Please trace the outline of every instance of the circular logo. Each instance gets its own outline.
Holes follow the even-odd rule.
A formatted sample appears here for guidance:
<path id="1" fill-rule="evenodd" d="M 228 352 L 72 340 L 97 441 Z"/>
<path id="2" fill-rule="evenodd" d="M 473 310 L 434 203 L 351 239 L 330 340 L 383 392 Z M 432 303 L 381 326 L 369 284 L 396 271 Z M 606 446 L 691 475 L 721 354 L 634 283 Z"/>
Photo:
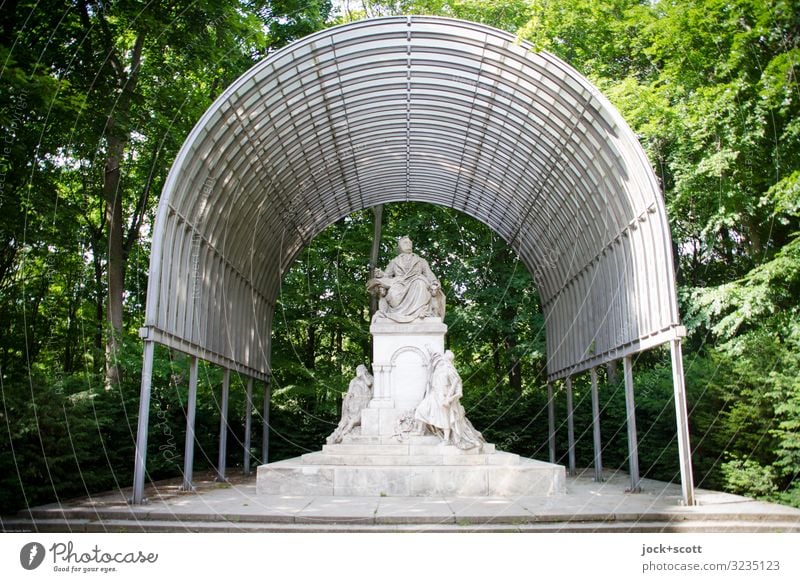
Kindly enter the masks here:
<path id="1" fill-rule="evenodd" d="M 33 570 L 40 566 L 45 557 L 45 549 L 42 544 L 35 542 L 30 542 L 23 546 L 20 552 L 20 562 L 23 568 L 27 570 Z"/>

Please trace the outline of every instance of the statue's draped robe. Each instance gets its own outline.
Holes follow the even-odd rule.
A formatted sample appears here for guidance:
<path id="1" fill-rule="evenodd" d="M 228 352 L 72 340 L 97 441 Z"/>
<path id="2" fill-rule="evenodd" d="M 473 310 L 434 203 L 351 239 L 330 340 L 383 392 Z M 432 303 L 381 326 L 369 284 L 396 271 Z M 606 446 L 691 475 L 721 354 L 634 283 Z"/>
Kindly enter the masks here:
<path id="1" fill-rule="evenodd" d="M 372 379 L 370 375 L 365 378 L 357 377 L 351 380 L 349 384 L 349 388 L 343 403 L 343 414 L 353 417 L 360 417 L 361 412 L 369 403 L 372 397 Z"/>
<path id="2" fill-rule="evenodd" d="M 449 395 L 450 384 L 453 379 L 446 367 L 442 363 L 441 356 L 432 358 L 431 364 L 432 368 L 425 396 L 415 410 L 415 419 L 421 421 L 432 428 L 443 430 L 451 429 L 451 422 L 450 407 L 445 402 Z"/>
<path id="3" fill-rule="evenodd" d="M 342 412 L 339 424 L 332 434 L 325 440 L 329 444 L 335 444 L 341 442 L 343 436 L 354 427 L 360 425 L 361 421 L 361 413 L 363 409 L 367 407 L 372 397 L 372 393 L 373 377 L 368 373 L 363 376 L 357 376 L 350 381 L 348 391 L 345 395 L 342 407 Z"/>
<path id="4" fill-rule="evenodd" d="M 383 287 L 387 288 L 386 296 L 381 299 L 380 313 L 387 318 L 398 323 L 406 323 L 430 316 L 442 316 L 432 308 L 432 296 L 430 290 L 431 284 L 437 281 L 426 261 L 413 253 L 404 253 L 391 260 L 383 276 L 378 280 Z"/>
<path id="5" fill-rule="evenodd" d="M 430 363 L 431 368 L 426 395 L 415 410 L 415 419 L 427 425 L 430 430 L 437 434 L 450 428 L 450 442 L 458 448 L 463 449 L 481 448 L 485 442 L 480 432 L 476 430 L 468 419 L 460 400 L 463 395 L 463 388 L 461 378 L 453 365 L 443 359 L 438 354 L 433 356 Z"/>

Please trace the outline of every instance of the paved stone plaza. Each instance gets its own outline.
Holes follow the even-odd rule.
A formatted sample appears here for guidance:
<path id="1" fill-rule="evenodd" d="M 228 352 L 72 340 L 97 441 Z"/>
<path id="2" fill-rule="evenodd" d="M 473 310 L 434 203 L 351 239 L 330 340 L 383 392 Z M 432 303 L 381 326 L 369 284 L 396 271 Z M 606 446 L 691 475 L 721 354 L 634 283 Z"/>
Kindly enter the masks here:
<path id="1" fill-rule="evenodd" d="M 635 133 L 602 92 L 567 63 L 506 32 L 469 21 L 425 16 L 395 16 L 348 23 L 307 36 L 269 55 L 230 85 L 204 114 L 179 151 L 162 190 L 153 229 L 145 320 L 140 332 L 144 347 L 132 499 L 136 504 L 144 502 L 155 344 L 163 345 L 191 356 L 187 410 L 195 411 L 199 359 L 224 368 L 219 473 L 225 475 L 227 406 L 230 372 L 264 384 L 264 402 L 270 402 L 272 324 L 287 267 L 313 238 L 347 214 L 404 200 L 442 205 L 476 218 L 506 241 L 535 279 L 546 332 L 548 390 L 562 380 L 568 401 L 568 448 L 574 452 L 572 381 L 583 373 L 592 376 L 595 451 L 601 451 L 597 367 L 621 359 L 625 384 L 630 482 L 637 488 L 639 479 L 633 372 L 634 355 L 667 344 L 671 354 L 682 497 L 688 506 L 694 504 L 693 482 L 681 343 L 686 334 L 678 309 L 671 233 L 659 181 Z M 366 285 L 379 304 L 372 321 L 374 396 L 360 416 L 359 436 L 418 436 L 435 433 L 457 448 L 482 448 L 483 440 L 458 402 L 463 393 L 453 353 L 444 346 L 446 290 L 407 237 L 399 239 L 397 256 L 383 270 L 375 268 Z M 303 496 L 330 495 L 511 495 L 526 493 L 534 469 L 545 493 L 563 488 L 555 468 L 546 486 L 539 467 L 488 452 L 485 461 L 453 469 L 455 456 L 429 451 L 436 464 L 414 463 L 394 452 L 387 471 L 373 453 L 345 459 L 341 449 L 259 471 L 259 490 L 268 497 L 287 493 L 284 483 L 311 474 L 309 486 L 292 490 Z M 340 431 L 351 432 L 368 389 L 358 389 Z M 191 488 L 194 441 L 188 438 L 184 453 L 185 485 Z M 195 431 L 195 413 L 187 414 L 187 435 Z M 268 440 L 269 403 L 263 413 L 263 430 Z M 369 444 L 342 441 L 337 433 L 328 444 Z M 203 261 L 193 261 L 201 240 Z M 549 422 L 550 442 L 555 443 L 555 427 Z M 432 323 L 441 328 L 416 332 Z M 547 418 L 554 415 L 552 393 Z"/>
<path id="2" fill-rule="evenodd" d="M 179 493 L 180 480 L 165 481 L 146 488 L 150 503 L 142 506 L 129 506 L 126 502 L 130 489 L 36 508 L 28 514 L 2 518 L 2 531 L 77 532 L 483 532 L 800 532 L 800 510 L 776 504 L 761 502 L 730 494 L 697 489 L 698 506 L 682 507 L 680 486 L 646 479 L 642 481 L 643 493 L 627 495 L 628 475 L 621 473 L 609 476 L 604 483 L 594 483 L 589 469 L 575 477 L 567 477 L 567 495 L 510 498 L 396 497 L 265 496 L 256 494 L 255 477 L 233 477 L 229 483 L 215 483 L 211 474 L 198 476 L 196 493 Z"/>

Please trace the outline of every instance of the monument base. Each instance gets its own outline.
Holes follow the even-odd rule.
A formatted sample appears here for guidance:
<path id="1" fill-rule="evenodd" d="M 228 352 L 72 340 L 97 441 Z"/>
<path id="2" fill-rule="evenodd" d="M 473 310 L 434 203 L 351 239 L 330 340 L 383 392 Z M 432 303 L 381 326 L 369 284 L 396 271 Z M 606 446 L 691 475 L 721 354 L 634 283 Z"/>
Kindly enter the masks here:
<path id="1" fill-rule="evenodd" d="M 522 458 L 515 454 L 496 451 L 494 445 L 485 443 L 466 418 L 458 400 L 442 404 L 444 396 L 428 392 L 435 389 L 450 397 L 449 389 L 457 390 L 457 399 L 461 396 L 460 378 L 445 354 L 446 326 L 438 316 L 408 323 L 397 323 L 379 318 L 369 327 L 373 338 L 373 388 L 368 405 L 358 411 L 359 429 L 353 423 L 331 436 L 321 451 L 261 466 L 257 470 L 257 494 L 264 495 L 379 497 L 384 496 L 544 496 L 565 493 L 566 471 L 563 466 Z M 426 416 L 419 417 L 419 408 L 424 398 L 428 406 L 423 414 L 430 414 L 430 405 L 438 422 L 452 422 L 447 430 L 458 434 L 457 446 L 444 442 L 443 437 L 430 435 L 433 426 L 445 429 L 441 424 L 429 425 Z M 365 387 L 366 377 L 361 369 L 348 389 L 346 401 Z M 343 405 L 342 423 L 347 423 L 356 413 Z"/>
<path id="2" fill-rule="evenodd" d="M 436 436 L 407 436 L 400 443 L 395 437 L 348 435 L 341 444 L 325 445 L 321 451 L 261 466 L 257 469 L 257 494 L 264 495 L 330 496 L 425 496 L 448 495 L 471 497 L 476 496 L 545 496 L 565 493 L 566 471 L 563 466 L 525 458 L 515 454 L 496 451 L 493 444 L 484 444 L 481 449 L 462 450 L 444 443 Z"/>
<path id="3" fill-rule="evenodd" d="M 374 393 L 368 409 L 362 413 L 362 434 L 391 436 L 394 431 L 393 423 L 403 412 L 414 409 L 424 397 L 428 379 L 429 348 L 440 353 L 444 351 L 447 326 L 438 318 L 430 318 L 426 320 L 403 324 L 382 320 L 371 325 L 370 332 L 373 338 L 373 354 L 372 367 L 374 375 Z"/>

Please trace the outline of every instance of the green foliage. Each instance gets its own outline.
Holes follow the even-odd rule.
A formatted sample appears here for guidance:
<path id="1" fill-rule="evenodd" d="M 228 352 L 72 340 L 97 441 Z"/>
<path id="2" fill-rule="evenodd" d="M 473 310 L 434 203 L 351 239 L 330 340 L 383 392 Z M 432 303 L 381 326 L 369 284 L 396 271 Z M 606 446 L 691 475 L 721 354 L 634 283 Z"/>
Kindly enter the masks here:
<path id="1" fill-rule="evenodd" d="M 387 1 L 363 0 L 359 2 L 344 2 L 344 13 L 338 17 L 343 21 L 347 22 L 364 18 L 395 15 L 414 14 L 440 16 L 463 19 L 478 22 L 513 32 L 530 19 L 535 6 L 527 0 L 399 0 Z"/>
<path id="2" fill-rule="evenodd" d="M 758 266 L 746 274 L 742 279 L 711 288 L 697 288 L 689 291 L 688 301 L 690 305 L 688 316 L 693 325 L 705 325 L 720 339 L 732 338 L 740 331 L 762 327 L 766 319 L 780 327 L 791 321 L 797 322 L 800 312 L 796 303 L 800 287 L 800 234 L 780 249 L 773 259 Z M 727 344 L 733 351 L 741 351 L 736 340 Z"/>
<path id="3" fill-rule="evenodd" d="M 258 1 L 241 3 L 197 2 L 103 3 L 15 2 L 4 6 L 0 27 L 0 120 L 4 146 L 0 152 L 0 379 L 7 408 L 0 446 L 0 464 L 4 469 L 0 510 L 5 511 L 64 496 L 122 486 L 130 480 L 142 350 L 135 333 L 143 318 L 150 244 L 140 238 L 151 230 L 158 195 L 174 157 L 193 125 L 221 91 L 260 58 L 279 47 L 324 25 L 331 4 L 326 0 L 273 2 Z M 102 386 L 108 311 L 109 222 L 104 194 L 113 139 L 123 142 L 118 190 L 122 206 L 124 285 L 122 292 L 126 343 L 119 357 L 125 375 L 122 384 L 107 392 Z M 168 381 L 154 388 L 153 432 L 150 476 L 175 475 L 180 467 L 185 399 Z M 219 391 L 218 372 L 212 372 L 201 392 L 198 426 L 199 465 L 215 460 L 213 435 L 217 434 L 211 386 Z M 237 389 L 231 405 L 242 411 L 242 391 Z M 171 364 L 162 354 L 156 365 L 184 367 L 185 363 Z"/>
<path id="4" fill-rule="evenodd" d="M 763 466 L 751 459 L 733 459 L 722 464 L 722 470 L 728 488 L 731 492 L 760 497 L 765 497 L 774 493 L 776 488 L 774 470 L 769 466 Z"/>
<path id="5" fill-rule="evenodd" d="M 138 391 L 128 384 L 113 392 L 104 390 L 101 376 L 90 374 L 78 374 L 52 379 L 34 371 L 29 375 L 4 375 L 2 395 L 3 406 L 0 417 L 8 436 L 1 441 L 0 454 L 0 513 L 47 502 L 124 486 L 129 481 L 136 419 L 126 412 L 137 410 Z"/>
<path id="6" fill-rule="evenodd" d="M 130 484 L 137 414 L 141 348 L 135 333 L 143 318 L 154 207 L 172 161 L 194 123 L 224 88 L 259 59 L 296 38 L 333 23 L 367 16 L 413 13 L 465 18 L 503 28 L 561 57 L 592 80 L 615 103 L 642 142 L 661 181 L 670 217 L 679 269 L 680 304 L 688 330 L 685 364 L 696 483 L 800 506 L 800 102 L 798 86 L 800 12 L 787 0 L 678 0 L 674 2 L 565 0 L 433 0 L 367 1 L 331 20 L 329 0 L 257 2 L 78 3 L 65 10 L 61 2 L 13 3 L 0 20 L 0 121 L 4 146 L 0 155 L 0 420 L 0 512 Z M 544 321 L 533 279 L 511 250 L 483 224 L 447 208 L 410 203 L 385 207 L 379 265 L 393 257 L 396 237 L 408 234 L 442 280 L 448 303 L 449 342 L 464 380 L 464 402 L 473 424 L 501 448 L 537 458 L 547 458 Z M 342 218 L 313 240 L 286 275 L 274 321 L 271 460 L 316 450 L 336 423 L 342 396 L 357 365 L 370 360 L 367 278 L 374 215 L 367 210 Z M 126 235 L 122 384 L 110 391 L 103 386 L 108 246 L 102 190 L 110 137 L 126 137 L 120 179 Z M 671 373 L 666 352 L 657 349 L 635 361 L 640 464 L 644 476 L 668 480 L 678 479 Z M 181 474 L 189 359 L 159 348 L 155 362 L 148 468 L 152 479 Z M 196 468 L 216 465 L 221 374 L 215 366 L 201 366 L 198 393 Z M 627 468 L 626 413 L 623 387 L 601 375 L 600 398 L 605 467 Z M 592 464 L 591 412 L 588 377 L 573 379 L 578 464 Z M 240 463 L 245 402 L 241 378 L 232 375 L 228 466 Z M 563 387 L 557 386 L 558 458 L 565 462 L 566 425 Z M 137 38 L 144 39 L 135 90 L 125 90 Z M 257 436 L 263 397 L 257 389 L 253 436 Z"/>
<path id="7" fill-rule="evenodd" d="M 314 450 L 336 426 L 341 400 L 357 365 L 371 361 L 367 282 L 373 222 L 372 212 L 361 210 L 328 227 L 303 252 L 285 277 L 275 318 L 272 362 L 275 378 L 272 421 L 275 434 L 273 460 Z M 410 236 L 442 281 L 447 300 L 448 347 L 456 352 L 465 382 L 465 390 L 483 399 L 488 391 L 520 398 L 524 385 L 533 385 L 545 367 L 544 324 L 531 276 L 504 243 L 483 224 L 451 209 L 418 203 L 404 203 L 385 208 L 379 265 L 385 265 L 396 253 L 396 241 L 402 235 Z M 496 407 L 490 395 L 485 403 Z"/>

